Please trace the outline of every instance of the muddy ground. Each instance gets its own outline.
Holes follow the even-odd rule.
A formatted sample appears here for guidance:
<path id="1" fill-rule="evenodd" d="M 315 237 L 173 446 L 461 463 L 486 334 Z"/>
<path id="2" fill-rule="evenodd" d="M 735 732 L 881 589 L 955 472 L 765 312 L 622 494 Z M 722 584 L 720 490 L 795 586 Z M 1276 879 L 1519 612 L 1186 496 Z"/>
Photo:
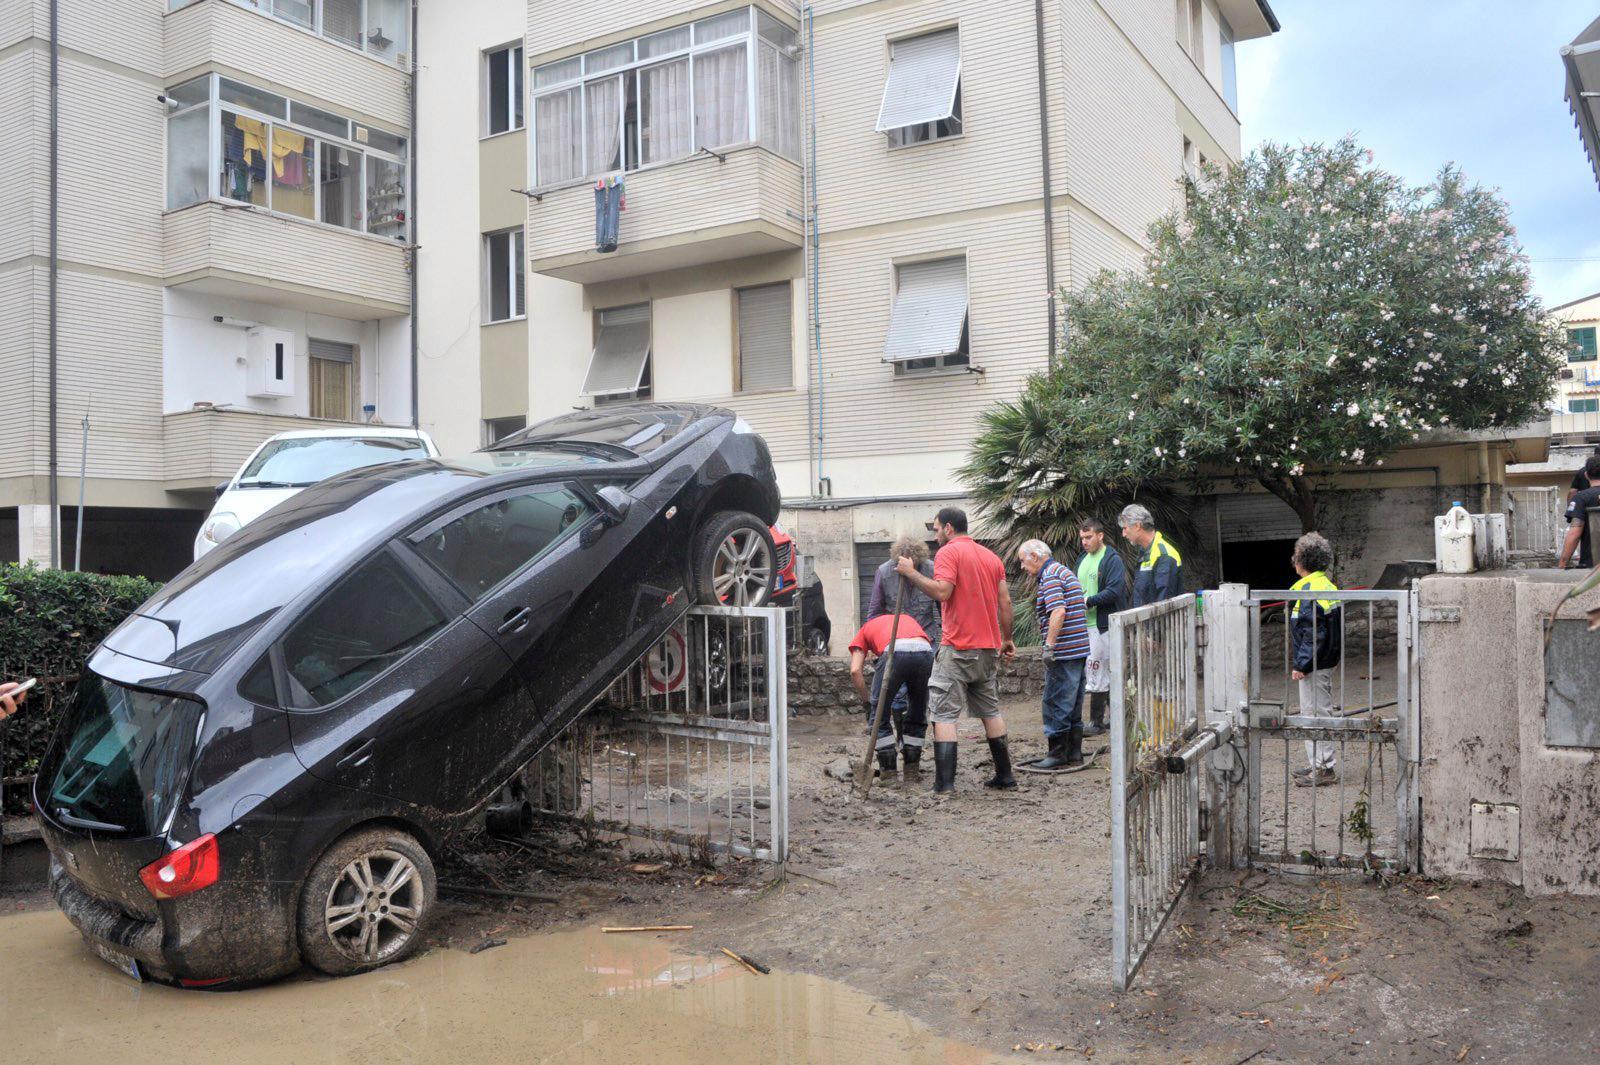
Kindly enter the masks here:
<path id="1" fill-rule="evenodd" d="M 457 850 L 440 871 L 444 884 L 538 894 L 554 902 L 450 892 L 431 933 L 437 946 L 461 947 L 579 925 L 692 924 L 670 942 L 702 956 L 728 946 L 781 969 L 837 979 L 929 1023 L 937 1033 L 986 1049 L 1066 1060 L 1222 1063 L 1357 1060 L 1411 1062 L 1600 1061 L 1600 900 L 1528 900 L 1506 888 L 1414 879 L 1378 885 L 1350 876 L 1297 883 L 1263 875 L 1205 879 L 1183 900 L 1130 994 L 1111 994 L 1107 773 L 1098 769 L 1070 776 L 1026 778 L 1017 793 L 991 793 L 979 786 L 989 761 L 976 723 L 963 723 L 958 795 L 939 801 L 927 792 L 931 774 L 883 783 L 864 804 L 823 768 L 860 752 L 854 721 L 798 719 L 790 732 L 792 860 L 787 877 L 763 862 L 726 860 L 713 870 L 694 857 L 545 827 L 514 843 L 479 840 Z M 3 910 L 42 903 L 25 855 L 9 851 Z M 1015 745 L 1024 757 L 1042 747 L 1036 707 L 1022 701 L 1008 706 Z"/>

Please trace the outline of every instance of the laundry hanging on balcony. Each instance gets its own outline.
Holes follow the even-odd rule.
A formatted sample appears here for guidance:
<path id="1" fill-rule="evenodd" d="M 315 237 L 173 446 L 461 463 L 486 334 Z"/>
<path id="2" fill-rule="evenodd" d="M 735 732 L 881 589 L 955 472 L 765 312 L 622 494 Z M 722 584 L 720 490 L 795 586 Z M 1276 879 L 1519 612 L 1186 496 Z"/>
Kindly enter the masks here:
<path id="1" fill-rule="evenodd" d="M 602 253 L 614 252 L 618 246 L 619 216 L 626 206 L 625 201 L 624 181 L 620 173 L 601 177 L 595 185 L 595 240 L 597 250 Z"/>

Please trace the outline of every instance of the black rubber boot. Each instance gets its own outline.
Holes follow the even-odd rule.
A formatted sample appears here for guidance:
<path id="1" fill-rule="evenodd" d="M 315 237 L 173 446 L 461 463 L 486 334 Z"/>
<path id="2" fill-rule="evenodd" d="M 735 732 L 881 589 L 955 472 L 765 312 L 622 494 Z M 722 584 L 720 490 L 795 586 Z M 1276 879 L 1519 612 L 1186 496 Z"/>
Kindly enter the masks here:
<path id="1" fill-rule="evenodd" d="M 1017 782 L 1013 775 L 1007 735 L 1002 735 L 988 740 L 996 775 L 985 782 L 985 786 L 994 789 L 1013 789 L 1017 787 Z"/>
<path id="2" fill-rule="evenodd" d="M 1109 692 L 1091 692 L 1089 693 L 1091 723 L 1083 729 L 1083 736 L 1090 737 L 1102 735 L 1108 733 L 1107 718 L 1107 712 L 1109 700 Z"/>
<path id="3" fill-rule="evenodd" d="M 1058 733 L 1047 737 L 1048 747 L 1048 752 L 1046 756 L 1031 763 L 1032 768 L 1046 770 L 1059 769 L 1066 765 L 1066 747 L 1067 733 Z"/>
<path id="4" fill-rule="evenodd" d="M 935 768 L 934 786 L 932 790 L 936 793 L 954 793 L 957 758 L 957 742 L 935 741 L 934 746 Z"/>
<path id="5" fill-rule="evenodd" d="M 1071 726 L 1065 737 L 1065 751 L 1064 764 L 1068 767 L 1078 767 L 1084 765 L 1084 759 L 1082 749 L 1082 742 L 1085 730 L 1082 725 Z"/>
<path id="6" fill-rule="evenodd" d="M 919 745 L 906 744 L 901 751 L 903 766 L 907 771 L 914 772 L 920 771 L 920 762 L 923 748 Z"/>
<path id="7" fill-rule="evenodd" d="M 896 767 L 896 749 L 891 747 L 877 749 L 877 758 L 880 772 L 885 775 L 894 774 Z"/>

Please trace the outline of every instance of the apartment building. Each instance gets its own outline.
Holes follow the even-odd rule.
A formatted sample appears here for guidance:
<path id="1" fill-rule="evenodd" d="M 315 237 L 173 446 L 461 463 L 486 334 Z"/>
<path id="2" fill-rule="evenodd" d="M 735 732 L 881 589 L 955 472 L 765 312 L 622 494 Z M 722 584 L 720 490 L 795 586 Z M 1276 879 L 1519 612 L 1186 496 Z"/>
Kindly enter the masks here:
<path id="1" fill-rule="evenodd" d="M 452 447 L 482 441 L 575 406 L 669 400 L 715 403 L 735 409 L 771 443 L 785 500 L 784 521 L 823 584 L 836 631 L 851 631 L 873 570 L 897 532 L 921 530 L 938 506 L 964 499 L 957 475 L 982 411 L 1010 397 L 1050 359 L 1055 290 L 1142 260 L 1147 224 L 1180 201 L 1180 177 L 1205 159 L 1227 162 L 1241 153 L 1234 45 L 1278 29 L 1265 0 L 1046 0 L 1041 4 L 951 0 L 621 0 L 604 6 L 533 0 L 511 14 L 495 3 L 496 23 L 421 9 L 431 57 L 421 84 L 421 421 Z M 439 99 L 428 86 L 430 76 L 479 88 L 475 101 Z M 601 231 L 600 206 L 621 202 L 613 234 Z"/>
<path id="2" fill-rule="evenodd" d="M 373 421 L 409 425 L 413 420 L 411 173 L 411 0 L 0 0 L 0 345 L 0 392 L 9 402 L 0 437 L 0 557 L 73 565 L 80 483 L 85 510 L 82 569 L 169 576 L 184 565 L 214 488 L 267 436 L 287 429 Z"/>

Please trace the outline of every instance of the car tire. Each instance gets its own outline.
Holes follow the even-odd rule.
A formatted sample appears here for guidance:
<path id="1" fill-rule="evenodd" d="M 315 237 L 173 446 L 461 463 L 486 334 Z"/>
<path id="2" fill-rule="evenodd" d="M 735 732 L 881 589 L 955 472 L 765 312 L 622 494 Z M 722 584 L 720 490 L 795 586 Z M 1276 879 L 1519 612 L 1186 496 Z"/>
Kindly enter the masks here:
<path id="1" fill-rule="evenodd" d="M 432 859 L 412 835 L 398 829 L 384 827 L 357 831 L 337 841 L 316 862 L 303 885 L 297 921 L 302 960 L 329 976 L 349 975 L 381 967 L 409 956 L 421 942 L 421 930 L 431 913 L 436 896 L 436 877 Z"/>
<path id="2" fill-rule="evenodd" d="M 815 656 L 827 656 L 829 649 L 829 636 L 819 627 L 813 626 L 806 629 L 804 639 L 806 651 Z"/>
<path id="3" fill-rule="evenodd" d="M 754 515 L 740 511 L 726 511 L 711 515 L 696 533 L 693 544 L 693 574 L 696 600 L 703 605 L 761 606 L 769 604 L 776 573 L 776 550 L 767 525 Z"/>

